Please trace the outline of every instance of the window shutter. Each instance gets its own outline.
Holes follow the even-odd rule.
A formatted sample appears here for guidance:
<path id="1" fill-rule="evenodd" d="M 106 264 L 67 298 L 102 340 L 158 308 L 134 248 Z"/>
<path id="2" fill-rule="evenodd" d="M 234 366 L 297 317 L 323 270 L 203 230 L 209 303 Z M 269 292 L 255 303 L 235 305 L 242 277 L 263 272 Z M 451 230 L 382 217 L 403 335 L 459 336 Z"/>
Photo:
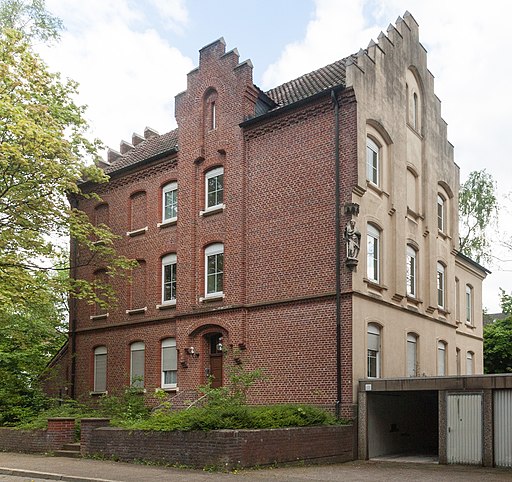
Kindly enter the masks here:
<path id="1" fill-rule="evenodd" d="M 177 370 L 177 365 L 176 346 L 167 346 L 162 349 L 162 371 L 172 371 Z"/>
<path id="2" fill-rule="evenodd" d="M 378 334 L 368 333 L 368 350 L 379 351 L 380 349 L 380 337 Z"/>
<path id="3" fill-rule="evenodd" d="M 107 354 L 95 354 L 95 367 L 94 390 L 96 392 L 102 392 L 106 391 L 106 378 L 107 358 Z"/>

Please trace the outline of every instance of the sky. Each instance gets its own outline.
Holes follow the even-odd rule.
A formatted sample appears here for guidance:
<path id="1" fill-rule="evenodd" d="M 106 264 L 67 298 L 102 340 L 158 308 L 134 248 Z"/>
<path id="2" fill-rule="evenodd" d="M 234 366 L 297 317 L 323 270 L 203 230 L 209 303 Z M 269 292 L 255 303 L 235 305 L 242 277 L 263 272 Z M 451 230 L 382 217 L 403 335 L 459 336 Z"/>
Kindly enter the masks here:
<path id="1" fill-rule="evenodd" d="M 237 48 L 241 61 L 250 59 L 254 66 L 254 82 L 264 91 L 365 48 L 408 10 L 420 25 L 420 40 L 428 52 L 428 66 L 435 78 L 435 91 L 442 103 L 442 116 L 448 124 L 448 139 L 455 147 L 455 160 L 460 167 L 462 183 L 473 170 L 486 169 L 494 177 L 502 204 L 499 224 L 493 238 L 495 260 L 486 266 L 493 272 L 484 283 L 483 305 L 490 313 L 499 311 L 499 287 L 512 294 L 512 253 L 499 248 L 500 239 L 512 240 L 512 199 L 506 197 L 512 190 L 512 167 L 506 167 L 510 156 L 506 140 L 512 129 L 512 98 L 509 84 L 512 77 L 510 19 L 512 4 L 509 0 L 489 0 L 484 3 L 473 0 L 261 0 L 252 3 L 236 0 L 46 0 L 47 9 L 62 19 L 66 28 L 60 42 L 50 47 L 40 46 L 40 53 L 52 69 L 80 83 L 79 103 L 88 105 L 87 116 L 95 136 L 117 151 L 122 139 L 130 141 L 133 132 L 142 133 L 147 125 L 163 133 L 176 127 L 174 116 L 174 96 L 186 88 L 186 74 L 198 65 L 198 49 L 223 36 L 229 50 Z"/>

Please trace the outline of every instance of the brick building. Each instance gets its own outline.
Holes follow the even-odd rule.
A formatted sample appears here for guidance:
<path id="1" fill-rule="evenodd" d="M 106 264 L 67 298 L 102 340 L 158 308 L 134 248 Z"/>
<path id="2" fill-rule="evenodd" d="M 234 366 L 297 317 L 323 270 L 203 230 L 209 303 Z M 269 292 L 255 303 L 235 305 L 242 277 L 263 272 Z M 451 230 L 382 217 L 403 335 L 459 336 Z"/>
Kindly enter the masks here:
<path id="1" fill-rule="evenodd" d="M 458 252 L 458 205 L 459 174 L 427 62 L 426 51 L 419 42 L 417 23 L 408 12 L 366 49 L 265 92 L 253 84 L 251 61 L 240 62 L 237 50 L 226 51 L 223 38 L 200 50 L 199 66 L 187 75 L 187 90 L 176 96 L 177 129 L 161 135 L 150 129 L 121 143 L 120 152 L 111 151 L 103 169 L 111 177 L 107 185 L 85 187 L 98 193 L 103 201 L 81 200 L 78 205 L 97 223 L 107 223 L 118 236 L 117 252 L 139 261 L 131 282 L 112 279 L 119 301 L 107 310 L 78 301 L 72 304 L 70 342 L 53 363 L 61 368 L 60 386 L 76 397 L 88 397 L 135 383 L 151 391 L 160 386 L 173 395 L 190 397 L 193 390 L 211 375 L 214 385 L 226 384 L 230 365 L 239 363 L 264 370 L 266 377 L 250 390 L 251 403 L 305 402 L 339 410 L 344 416 L 352 416 L 359 378 L 449 375 L 483 372 L 481 285 L 487 271 Z M 77 277 L 108 279 L 102 266 L 89 265 L 78 269 Z"/>

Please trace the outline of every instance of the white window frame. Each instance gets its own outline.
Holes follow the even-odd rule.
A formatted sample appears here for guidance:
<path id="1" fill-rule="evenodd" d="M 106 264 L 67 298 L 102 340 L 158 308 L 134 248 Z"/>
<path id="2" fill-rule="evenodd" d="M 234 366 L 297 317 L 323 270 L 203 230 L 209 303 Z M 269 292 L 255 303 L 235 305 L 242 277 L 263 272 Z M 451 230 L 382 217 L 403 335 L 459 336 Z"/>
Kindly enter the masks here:
<path id="1" fill-rule="evenodd" d="M 366 148 L 366 172 L 367 180 L 376 186 L 380 186 L 380 161 L 381 147 L 373 140 L 369 137 L 367 137 Z"/>
<path id="2" fill-rule="evenodd" d="M 369 323 L 367 329 L 367 361 L 366 366 L 367 378 L 381 378 L 381 328 L 377 325 L 373 323 Z M 374 361 L 375 367 L 375 374 L 371 374 L 371 368 L 373 364 L 371 361 Z"/>
<path id="3" fill-rule="evenodd" d="M 381 231 L 372 224 L 367 224 L 367 278 L 371 281 L 378 283 L 380 282 L 380 273 Z"/>
<path id="4" fill-rule="evenodd" d="M 439 231 L 445 233 L 446 231 L 446 198 L 442 194 L 438 193 L 437 198 L 437 223 Z"/>
<path id="5" fill-rule="evenodd" d="M 205 174 L 205 212 L 220 209 L 224 207 L 224 181 L 222 181 L 222 190 L 218 190 L 212 191 L 217 193 L 221 192 L 221 200 L 217 200 L 214 204 L 209 204 L 209 181 L 214 178 L 218 178 L 220 176 L 224 177 L 224 168 L 225 167 L 222 166 L 212 169 Z"/>
<path id="6" fill-rule="evenodd" d="M 445 309 L 446 305 L 446 268 L 442 263 L 438 262 L 437 265 L 437 303 L 439 308 Z"/>
<path id="7" fill-rule="evenodd" d="M 466 355 L 466 375 L 473 375 L 474 373 L 474 356 L 473 352 L 467 350 Z"/>
<path id="8" fill-rule="evenodd" d="M 466 310 L 466 314 L 465 318 L 466 320 L 466 324 L 470 325 L 471 327 L 473 324 L 473 289 L 471 285 L 467 284 L 466 285 L 465 294 Z"/>
<path id="9" fill-rule="evenodd" d="M 107 346 L 99 346 L 94 349 L 94 370 L 93 391 L 96 393 L 106 393 L 107 379 Z M 101 374 L 103 383 L 100 383 L 100 376 L 99 370 L 104 370 Z"/>
<path id="10" fill-rule="evenodd" d="M 138 388 L 144 388 L 145 366 L 145 346 L 144 342 L 135 342 L 130 344 L 130 386 Z M 134 369 L 135 367 L 136 357 L 140 356 L 140 352 L 142 352 L 142 364 L 141 369 L 138 374 Z"/>
<path id="11" fill-rule="evenodd" d="M 224 260 L 222 257 L 222 270 L 218 271 L 218 257 L 215 262 L 216 267 L 216 271 L 211 273 L 210 274 L 208 269 L 209 263 L 209 258 L 215 256 L 224 255 L 224 244 L 220 243 L 215 243 L 210 245 L 205 248 L 204 268 L 205 274 L 205 283 L 204 288 L 205 298 L 215 298 L 224 296 Z M 222 290 L 208 291 L 208 282 L 209 276 L 215 276 L 215 285 L 219 284 L 218 283 L 218 276 L 222 275 Z"/>
<path id="12" fill-rule="evenodd" d="M 446 376 L 447 372 L 446 371 L 446 366 L 447 343 L 443 341 L 438 341 L 437 351 L 438 369 L 438 375 L 441 376 Z"/>
<path id="13" fill-rule="evenodd" d="M 172 284 L 173 286 L 172 275 L 174 270 L 175 278 L 177 279 L 176 271 L 177 267 L 177 255 L 174 253 L 172 253 L 167 255 L 162 258 L 162 266 L 161 283 L 162 295 L 161 297 L 162 301 L 162 305 L 176 305 L 176 287 L 174 287 L 174 292 L 173 294 Z M 171 284 L 171 296 L 169 299 L 165 299 L 166 288 L 166 284 Z M 166 266 L 170 266 L 171 279 L 168 282 L 166 279 Z M 174 283 L 176 284 L 176 280 Z"/>
<path id="14" fill-rule="evenodd" d="M 162 224 L 171 223 L 177 221 L 178 206 L 178 202 L 177 195 L 178 186 L 177 182 L 171 182 L 162 187 Z M 169 206 L 171 210 L 171 214 L 175 214 L 168 217 L 166 215 L 166 207 Z M 167 199 L 168 195 L 171 197 L 171 201 L 168 204 Z"/>
<path id="15" fill-rule="evenodd" d="M 161 341 L 161 388 L 166 389 L 172 389 L 177 388 L 177 355 L 176 342 L 175 338 L 166 338 Z M 166 377 L 165 376 L 167 371 L 175 373 L 176 382 L 170 383 L 165 382 Z M 163 366 L 167 360 L 167 356 L 171 357 L 168 360 L 171 365 L 170 369 L 166 370 L 167 367 Z"/>
<path id="16" fill-rule="evenodd" d="M 417 296 L 417 252 L 411 245 L 407 245 L 406 264 L 406 285 L 407 295 L 416 298 Z"/>
<path id="17" fill-rule="evenodd" d="M 407 341 L 406 372 L 407 370 L 406 377 L 414 377 L 418 376 L 418 341 L 419 337 L 413 333 L 407 333 Z"/>

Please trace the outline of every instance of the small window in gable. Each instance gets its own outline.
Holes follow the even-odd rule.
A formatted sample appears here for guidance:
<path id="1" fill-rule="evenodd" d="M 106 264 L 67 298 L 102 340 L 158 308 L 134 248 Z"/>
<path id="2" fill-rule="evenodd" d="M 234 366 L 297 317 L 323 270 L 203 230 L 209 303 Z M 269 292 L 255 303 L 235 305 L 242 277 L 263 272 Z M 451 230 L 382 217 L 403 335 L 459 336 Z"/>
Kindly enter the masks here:
<path id="1" fill-rule="evenodd" d="M 209 89 L 206 93 L 204 97 L 204 124 L 206 132 L 208 132 L 217 129 L 218 125 L 218 95 L 215 89 Z"/>
<path id="2" fill-rule="evenodd" d="M 422 105 L 422 99 L 420 86 L 416 76 L 411 69 L 408 69 L 406 73 L 406 82 L 407 122 L 409 126 L 419 133 L 421 133 Z"/>

